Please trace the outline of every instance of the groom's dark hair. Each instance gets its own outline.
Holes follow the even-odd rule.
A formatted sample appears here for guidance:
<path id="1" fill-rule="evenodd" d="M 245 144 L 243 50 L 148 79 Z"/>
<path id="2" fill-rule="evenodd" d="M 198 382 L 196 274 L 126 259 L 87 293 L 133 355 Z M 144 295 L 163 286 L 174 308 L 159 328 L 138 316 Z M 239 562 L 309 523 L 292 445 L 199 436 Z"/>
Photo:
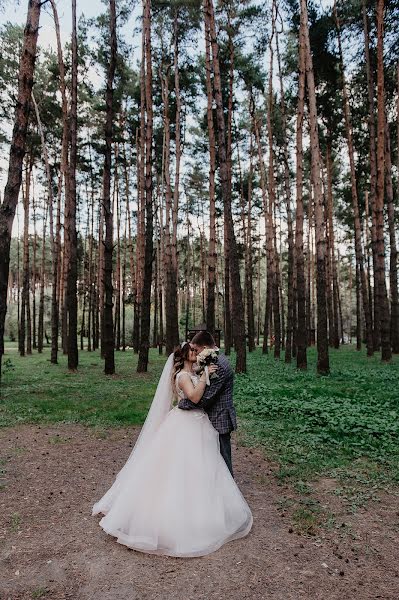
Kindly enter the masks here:
<path id="1" fill-rule="evenodd" d="M 200 346 L 206 346 L 211 348 L 215 346 L 215 341 L 211 333 L 207 331 L 201 331 L 194 335 L 195 336 L 191 339 L 191 343 Z"/>

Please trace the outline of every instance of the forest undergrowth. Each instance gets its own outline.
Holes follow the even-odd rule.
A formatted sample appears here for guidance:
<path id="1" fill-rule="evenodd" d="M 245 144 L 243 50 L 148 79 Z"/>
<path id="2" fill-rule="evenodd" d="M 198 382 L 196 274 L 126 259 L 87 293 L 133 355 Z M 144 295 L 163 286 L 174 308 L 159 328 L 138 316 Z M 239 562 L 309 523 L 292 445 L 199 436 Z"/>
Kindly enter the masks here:
<path id="1" fill-rule="evenodd" d="M 239 443 L 248 446 L 259 446 L 275 464 L 277 478 L 291 482 L 298 491 L 305 492 L 310 482 L 324 476 L 333 477 L 349 485 L 379 487 L 394 485 L 399 482 L 399 366 L 398 356 L 389 364 L 382 364 L 378 357 L 368 359 L 364 352 L 356 352 L 352 346 L 331 351 L 331 375 L 324 377 L 316 375 L 315 365 L 317 358 L 315 348 L 308 351 L 309 370 L 304 372 L 262 353 L 259 349 L 249 355 L 248 374 L 236 376 L 235 402 L 239 418 Z M 136 374 L 137 356 L 130 351 L 116 353 L 117 375 L 107 377 L 103 375 L 103 364 L 98 352 L 80 353 L 80 365 L 77 373 L 68 373 L 65 356 L 61 356 L 59 365 L 50 365 L 48 348 L 41 354 L 20 358 L 16 348 L 9 344 L 5 358 L 3 385 L 0 394 L 0 427 L 14 426 L 20 423 L 79 423 L 97 428 L 100 432 L 107 427 L 143 424 L 165 360 L 155 349 L 150 351 L 150 368 L 148 373 Z"/>

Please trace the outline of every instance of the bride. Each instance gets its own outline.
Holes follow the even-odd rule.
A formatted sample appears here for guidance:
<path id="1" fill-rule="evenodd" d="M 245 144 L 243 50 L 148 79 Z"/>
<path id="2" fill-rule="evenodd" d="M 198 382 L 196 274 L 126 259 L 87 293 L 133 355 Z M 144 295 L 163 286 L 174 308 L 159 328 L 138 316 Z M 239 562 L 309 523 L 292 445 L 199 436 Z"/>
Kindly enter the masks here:
<path id="1" fill-rule="evenodd" d="M 112 486 L 93 508 L 92 515 L 100 513 L 104 515 L 99 523 L 105 532 L 116 537 L 118 542 L 141 552 L 181 557 L 203 556 L 216 550 L 229 541 L 247 535 L 252 526 L 252 514 L 219 451 L 219 437 L 203 408 L 182 411 L 173 403 L 174 396 L 179 401 L 187 398 L 196 404 L 200 401 L 206 386 L 205 372 L 200 377 L 193 372 L 193 365 L 196 361 L 196 355 L 189 343 L 185 343 L 169 356 L 160 379 L 149 413 L 135 446 Z M 210 373 L 217 371 L 217 366 L 211 364 L 209 368 Z"/>

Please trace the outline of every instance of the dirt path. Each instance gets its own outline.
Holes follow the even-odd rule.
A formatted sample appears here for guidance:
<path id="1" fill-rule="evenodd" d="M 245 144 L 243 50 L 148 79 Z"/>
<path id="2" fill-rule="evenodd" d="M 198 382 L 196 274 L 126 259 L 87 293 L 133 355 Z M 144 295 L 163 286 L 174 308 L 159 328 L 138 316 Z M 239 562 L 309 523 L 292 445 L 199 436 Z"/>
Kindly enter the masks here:
<path id="1" fill-rule="evenodd" d="M 91 517 L 91 506 L 103 494 L 126 459 L 137 434 L 133 429 L 101 430 L 64 425 L 51 427 L 25 426 L 0 430 L 0 469 L 4 472 L 0 495 L 0 600 L 22 600 L 34 598 L 84 600 L 299 600 L 399 599 L 399 568 L 397 559 L 399 536 L 399 510 L 396 496 L 387 495 L 351 516 L 336 503 L 335 510 L 336 522 L 330 530 L 322 530 L 315 536 L 298 535 L 293 529 L 288 507 L 291 494 L 285 487 L 277 485 L 270 466 L 257 451 L 242 447 L 234 448 L 235 477 L 254 513 L 254 528 L 247 538 L 229 543 L 215 553 L 203 558 L 179 559 L 147 555 L 127 549 L 105 534 L 98 525 L 99 517 Z M 320 505 L 326 506 L 331 493 L 327 479 L 319 487 Z"/>

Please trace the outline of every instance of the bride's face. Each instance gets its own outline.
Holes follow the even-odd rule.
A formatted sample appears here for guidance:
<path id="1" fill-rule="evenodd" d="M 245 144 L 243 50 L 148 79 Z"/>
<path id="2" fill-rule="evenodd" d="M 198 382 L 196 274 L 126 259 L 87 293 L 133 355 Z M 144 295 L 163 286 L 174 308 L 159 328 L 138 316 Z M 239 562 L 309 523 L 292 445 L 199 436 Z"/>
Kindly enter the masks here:
<path id="1" fill-rule="evenodd" d="M 190 343 L 189 355 L 188 353 L 188 359 L 191 363 L 195 363 L 197 359 L 197 353 L 196 351 Z"/>

